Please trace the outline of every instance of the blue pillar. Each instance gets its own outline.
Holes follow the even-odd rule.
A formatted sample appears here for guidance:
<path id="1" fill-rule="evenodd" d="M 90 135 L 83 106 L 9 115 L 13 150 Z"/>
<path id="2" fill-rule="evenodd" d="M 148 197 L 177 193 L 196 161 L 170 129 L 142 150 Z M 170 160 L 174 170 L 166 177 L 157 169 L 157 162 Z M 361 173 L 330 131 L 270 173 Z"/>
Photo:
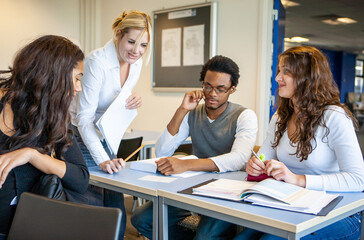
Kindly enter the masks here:
<path id="1" fill-rule="evenodd" d="M 340 100 L 343 104 L 345 102 L 345 98 L 348 92 L 353 92 L 354 90 L 355 79 L 355 75 L 356 55 L 349 53 L 340 51 L 336 51 L 321 49 L 328 59 L 333 76 L 334 79 L 340 91 Z"/>

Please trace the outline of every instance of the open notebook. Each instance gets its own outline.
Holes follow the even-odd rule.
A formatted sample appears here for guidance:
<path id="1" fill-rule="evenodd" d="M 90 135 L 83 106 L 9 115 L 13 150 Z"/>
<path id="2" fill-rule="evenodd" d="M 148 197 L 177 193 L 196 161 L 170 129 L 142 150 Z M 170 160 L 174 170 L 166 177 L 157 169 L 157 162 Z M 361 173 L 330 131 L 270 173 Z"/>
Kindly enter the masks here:
<path id="1" fill-rule="evenodd" d="M 324 191 L 319 191 L 311 190 L 270 178 L 269 178 L 257 183 L 238 180 L 224 179 L 213 180 L 205 184 L 201 184 L 198 186 L 192 187 L 192 194 L 236 201 L 243 201 L 258 205 L 305 213 L 318 215 L 322 209 L 339 197 L 339 194 L 328 194 Z"/>

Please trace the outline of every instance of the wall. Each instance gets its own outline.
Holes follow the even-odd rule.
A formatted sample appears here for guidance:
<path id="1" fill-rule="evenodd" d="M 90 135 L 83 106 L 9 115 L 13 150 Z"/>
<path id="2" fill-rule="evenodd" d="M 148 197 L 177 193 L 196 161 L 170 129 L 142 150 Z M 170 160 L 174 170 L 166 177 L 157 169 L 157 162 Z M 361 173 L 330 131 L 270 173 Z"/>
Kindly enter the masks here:
<path id="1" fill-rule="evenodd" d="M 1 11 L 0 18 L 0 28 L 2 33 L 0 39 L 0 50 L 1 54 L 0 63 L 0 69 L 4 70 L 10 65 L 17 50 L 35 38 L 45 34 L 53 34 L 62 35 L 77 40 L 80 38 L 80 25 L 79 14 L 80 10 L 78 1 L 70 0 L 31 0 L 0 0 Z"/>
<path id="2" fill-rule="evenodd" d="M 231 96 L 230 100 L 252 109 L 256 111 L 260 121 L 260 136 L 257 144 L 262 144 L 265 131 L 264 127 L 267 125 L 267 100 L 266 96 L 269 96 L 270 80 L 270 71 L 272 19 L 271 16 L 273 5 L 273 0 L 219 0 L 217 4 L 217 54 L 225 55 L 233 59 L 239 65 L 241 74 L 240 83 L 235 93 Z M 135 89 L 143 98 L 143 105 L 140 109 L 137 117 L 132 124 L 132 128 L 157 131 L 161 131 L 165 127 L 180 104 L 185 93 L 176 93 L 154 92 L 151 88 L 151 64 L 144 67 L 139 81 Z M 206 1 L 187 0 L 182 2 L 177 0 L 156 0 L 152 1 L 146 0 L 136 0 L 132 1 L 122 0 L 110 0 L 104 1 L 100 4 L 101 30 L 100 29 L 102 45 L 112 37 L 111 25 L 114 19 L 121 13 L 123 9 L 138 9 L 146 12 L 152 15 L 153 11 L 169 8 L 177 7 L 194 4 L 204 3 Z M 198 75 L 195 80 L 198 81 Z"/>

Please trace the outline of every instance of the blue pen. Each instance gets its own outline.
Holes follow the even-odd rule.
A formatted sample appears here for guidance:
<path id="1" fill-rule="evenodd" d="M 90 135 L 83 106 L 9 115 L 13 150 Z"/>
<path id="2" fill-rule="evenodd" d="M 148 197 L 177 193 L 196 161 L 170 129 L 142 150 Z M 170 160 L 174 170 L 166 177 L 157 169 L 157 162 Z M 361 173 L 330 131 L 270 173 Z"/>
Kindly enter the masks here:
<path id="1" fill-rule="evenodd" d="M 132 98 L 132 99 L 127 102 L 127 104 L 131 102 L 135 97 Z"/>

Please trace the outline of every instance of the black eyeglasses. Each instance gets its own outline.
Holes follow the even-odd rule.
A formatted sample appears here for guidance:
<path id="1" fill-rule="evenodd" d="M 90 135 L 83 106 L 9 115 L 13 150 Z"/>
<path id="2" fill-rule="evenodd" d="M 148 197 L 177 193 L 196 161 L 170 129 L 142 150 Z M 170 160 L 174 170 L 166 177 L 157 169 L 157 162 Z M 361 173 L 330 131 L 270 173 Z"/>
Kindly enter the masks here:
<path id="1" fill-rule="evenodd" d="M 213 87 L 210 85 L 203 83 L 202 86 L 203 91 L 209 93 L 213 90 L 216 92 L 214 93 L 221 94 L 226 93 L 230 90 L 231 86 L 229 88 L 221 87 Z"/>

